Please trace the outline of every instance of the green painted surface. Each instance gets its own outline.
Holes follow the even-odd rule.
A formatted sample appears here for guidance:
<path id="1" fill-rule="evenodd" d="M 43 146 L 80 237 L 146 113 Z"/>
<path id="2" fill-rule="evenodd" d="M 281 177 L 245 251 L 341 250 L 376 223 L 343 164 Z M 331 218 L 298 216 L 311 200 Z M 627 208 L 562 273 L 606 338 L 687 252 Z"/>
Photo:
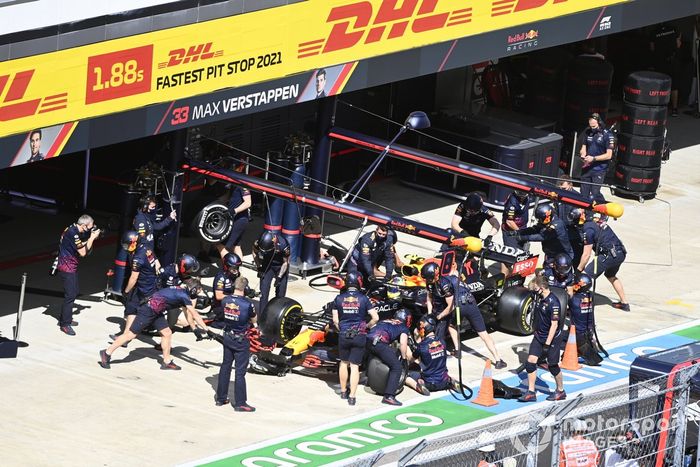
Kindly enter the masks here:
<path id="1" fill-rule="evenodd" d="M 315 466 L 337 461 L 411 440 L 418 440 L 430 434 L 450 429 L 477 420 L 492 416 L 493 414 L 473 407 L 460 405 L 439 399 L 428 401 L 322 431 L 240 454 L 203 465 L 214 466 L 238 466 L 242 465 L 263 467 L 299 465 Z M 392 431 L 412 431 L 409 433 L 397 433 Z M 308 460 L 307 464 L 293 458 Z M 379 429 L 372 428 L 373 422 Z"/>
<path id="2" fill-rule="evenodd" d="M 695 340 L 700 340 L 700 326 L 696 326 L 681 330 L 680 330 L 674 333 L 674 334 L 685 337 Z"/>

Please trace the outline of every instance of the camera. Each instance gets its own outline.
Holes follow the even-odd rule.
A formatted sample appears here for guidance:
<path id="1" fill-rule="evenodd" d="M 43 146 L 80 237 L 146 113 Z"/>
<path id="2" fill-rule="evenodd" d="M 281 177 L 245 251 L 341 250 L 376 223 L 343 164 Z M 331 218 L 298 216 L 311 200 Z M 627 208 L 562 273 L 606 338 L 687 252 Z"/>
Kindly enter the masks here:
<path id="1" fill-rule="evenodd" d="M 97 238 L 101 238 L 105 236 L 107 232 L 107 229 L 102 229 L 101 231 L 97 225 L 95 225 L 89 230 L 92 232 L 97 231 L 95 230 L 100 230 L 99 234 L 98 234 Z"/>

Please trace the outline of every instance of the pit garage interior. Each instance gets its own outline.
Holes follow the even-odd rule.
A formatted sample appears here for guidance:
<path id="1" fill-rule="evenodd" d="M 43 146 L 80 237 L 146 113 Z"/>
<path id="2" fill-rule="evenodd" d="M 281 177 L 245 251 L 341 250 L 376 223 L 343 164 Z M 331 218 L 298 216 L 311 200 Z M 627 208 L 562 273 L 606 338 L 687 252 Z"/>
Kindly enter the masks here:
<path id="1" fill-rule="evenodd" d="M 0 295 L 5 306 L 0 310 L 2 335 L 11 337 L 22 272 L 28 272 L 23 308 L 28 311 L 21 337 L 30 347 L 20 348 L 16 365 L 22 365 L 22 352 L 54 352 L 70 363 L 87 357 L 92 365 L 98 338 L 81 341 L 84 356 L 65 349 L 66 343 L 41 344 L 64 337 L 53 327 L 63 296 L 60 281 L 48 275 L 60 231 L 86 211 L 107 231 L 92 256 L 81 265 L 81 299 L 77 319 L 96 322 L 76 329 L 81 336 L 95 331 L 105 335 L 121 321 L 121 307 L 113 305 L 101 310 L 102 297 L 111 288 L 110 275 L 120 233 L 131 223 L 140 196 L 156 193 L 165 207 L 173 200 L 180 221 L 164 249 L 170 257 L 182 252 L 209 252 L 192 227 L 200 209 L 226 193 L 221 184 L 211 186 L 201 175 L 181 171 L 183 159 L 202 161 L 221 160 L 247 174 L 290 184 L 283 174 L 265 173 L 282 156 L 301 159 L 308 171 L 299 190 L 310 189 L 309 172 L 313 158 L 329 157 L 325 195 L 338 200 L 376 158 L 379 151 L 328 136 L 332 127 L 389 142 L 412 111 L 422 110 L 430 117 L 431 128 L 403 133 L 395 144 L 441 155 L 458 161 L 548 185 L 565 172 L 576 179 L 580 172 L 576 144 L 592 110 L 620 128 L 624 105 L 623 88 L 631 72 L 653 68 L 648 39 L 665 22 L 681 32 L 684 42 L 678 119 L 668 116 L 667 140 L 674 153 L 698 145 L 698 107 L 687 103 L 697 84 L 697 19 L 700 2 L 636 0 L 485 33 L 481 35 L 360 60 L 342 91 L 321 99 L 246 111 L 235 117 L 208 115 L 179 127 L 163 121 L 169 102 L 80 121 L 58 157 L 10 167 L 20 151 L 27 151 L 28 132 L 0 138 L 0 219 L 3 247 L 0 251 Z M 361 205 L 446 229 L 456 204 L 470 191 L 482 192 L 489 207 L 499 212 L 509 189 L 400 160 L 387 157 L 361 194 Z M 642 226 L 646 215 L 660 221 L 670 239 L 671 219 L 663 199 L 677 194 L 676 181 L 682 180 L 684 190 L 697 189 L 687 171 L 677 168 L 668 173 L 662 164 L 646 186 L 629 187 L 630 178 L 616 179 L 612 168 L 605 182 L 621 189 L 604 192 L 609 201 L 620 201 Z M 349 248 L 361 223 L 353 218 L 315 212 L 322 218 L 322 233 Z M 265 227 L 265 213 L 274 197 L 253 192 L 252 220 L 241 244 L 249 264 L 252 244 Z M 3 47 L 81 31 L 96 23 L 0 36 L 0 53 Z M 174 7 L 159 6 L 97 20 L 114 28 L 173 13 Z M 289 294 L 299 293 L 325 266 L 313 263 L 314 249 L 303 259 L 300 245 L 298 269 Z M 206 440 L 193 455 L 181 451 L 163 456 L 161 464 L 179 463 L 240 445 L 222 445 Z M 584 92 L 569 71 L 600 73 L 607 92 Z M 177 6 L 182 12 L 209 7 L 213 20 L 231 9 L 230 2 L 189 1 Z M 399 233 L 398 252 L 428 255 L 437 244 L 424 245 L 406 233 Z M 693 190 L 677 207 L 680 216 L 690 216 L 699 192 Z M 667 264 L 666 246 L 638 260 L 659 266 Z M 303 93 L 312 93 L 318 68 L 297 79 Z M 261 394 L 262 404 L 276 405 L 272 396 L 262 396 L 268 383 L 251 381 L 251 392 Z M 679 312 L 670 305 L 672 317 L 661 324 L 675 324 L 686 315 L 697 317 L 697 310 Z M 217 269 L 215 252 L 211 252 L 211 263 L 202 269 L 206 285 Z M 191 96 L 190 108 L 205 113 L 207 96 Z M 220 359 L 219 350 L 210 350 L 193 360 L 213 363 Z M 328 77 L 341 80 L 342 64 L 327 63 Z M 145 444 L 126 458 L 132 462 L 148 458 Z M 304 379 L 297 390 L 312 393 L 319 381 Z M 606 59 L 579 57 L 592 47 Z M 482 367 L 472 366 L 464 378 L 478 378 Z M 334 404 L 323 401 L 316 409 L 333 413 Z M 285 85 L 279 81 L 254 84 L 262 89 Z M 312 308 L 328 300 L 304 296 Z M 690 233 L 681 245 L 691 245 L 698 235 Z M 249 436 L 244 443 L 262 442 L 263 437 Z M 644 324 L 655 322 L 652 312 L 642 318 Z M 646 238 L 641 235 L 635 241 L 642 250 Z M 375 410 L 378 404 L 368 403 L 361 410 Z M 689 263 L 697 254 L 687 247 Z M 517 366 L 517 356 L 511 356 L 509 367 Z M 273 384 L 276 392 L 284 391 L 279 381 Z M 253 278 L 256 272 L 246 268 L 243 273 Z M 303 218 L 305 206 L 295 206 Z M 181 201 L 173 190 L 183 189 Z M 113 452 L 128 445 L 116 443 Z M 74 378 L 87 373 L 80 368 Z M 99 308 L 100 318 L 90 317 Z M 2 60 L 17 59 L 9 53 Z M 273 435 L 287 434 L 274 428 Z M 613 317 L 605 323 L 614 328 Z M 60 388 L 67 379 L 59 376 Z M 251 432 L 260 429 L 250 422 Z"/>

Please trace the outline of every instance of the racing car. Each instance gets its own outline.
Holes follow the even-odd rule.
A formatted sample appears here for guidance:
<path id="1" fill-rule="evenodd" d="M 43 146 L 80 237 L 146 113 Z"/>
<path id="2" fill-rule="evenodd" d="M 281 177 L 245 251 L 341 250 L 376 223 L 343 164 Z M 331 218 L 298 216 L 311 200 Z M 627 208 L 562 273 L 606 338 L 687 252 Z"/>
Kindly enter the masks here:
<path id="1" fill-rule="evenodd" d="M 282 347 L 278 355 L 268 351 L 256 353 L 251 360 L 252 369 L 265 373 L 284 374 L 293 370 L 302 374 L 316 375 L 337 371 L 337 333 L 332 330 L 332 302 L 325 305 L 318 312 L 306 313 L 300 303 L 288 297 L 279 297 L 271 300 L 259 319 L 262 334 L 273 340 Z M 538 256 L 524 251 L 490 242 L 480 252 L 472 253 L 461 265 L 461 276 L 475 297 L 487 325 L 515 335 L 527 335 L 532 333 L 534 296 L 524 285 L 526 278 L 535 272 Z M 418 273 L 422 265 L 429 261 L 439 262 L 444 273 L 450 270 L 458 254 L 455 250 L 446 250 L 437 257 L 427 259 L 411 256 L 402 268 L 401 275 L 385 282 L 376 281 L 367 285 L 365 292 L 377 309 L 380 319 L 390 318 L 400 307 L 411 311 L 416 323 L 427 311 L 426 306 L 427 294 L 425 283 Z M 500 273 L 483 278 L 484 263 L 487 259 L 508 264 L 514 273 L 507 277 Z M 367 364 L 368 382 L 385 379 L 387 369 L 370 360 Z M 341 290 L 345 286 L 342 277 L 331 275 L 326 278 L 329 286 Z M 460 334 L 469 331 L 471 327 L 466 319 L 460 323 Z"/>

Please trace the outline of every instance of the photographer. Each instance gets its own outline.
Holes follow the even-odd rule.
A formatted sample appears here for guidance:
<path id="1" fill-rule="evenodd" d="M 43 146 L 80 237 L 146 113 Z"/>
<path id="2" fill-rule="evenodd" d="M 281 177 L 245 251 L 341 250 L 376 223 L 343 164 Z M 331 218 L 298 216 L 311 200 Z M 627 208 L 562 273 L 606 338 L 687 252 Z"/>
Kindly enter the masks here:
<path id="1" fill-rule="evenodd" d="M 72 326 L 79 324 L 72 321 L 72 311 L 75 300 L 79 293 L 79 286 L 77 270 L 79 258 L 84 257 L 91 252 L 94 240 L 100 236 L 101 231 L 95 227 L 93 217 L 83 213 L 78 219 L 76 223 L 66 228 L 60 238 L 57 262 L 57 269 L 63 282 L 64 294 L 64 300 L 58 324 L 62 332 L 72 337 L 76 334 Z"/>

